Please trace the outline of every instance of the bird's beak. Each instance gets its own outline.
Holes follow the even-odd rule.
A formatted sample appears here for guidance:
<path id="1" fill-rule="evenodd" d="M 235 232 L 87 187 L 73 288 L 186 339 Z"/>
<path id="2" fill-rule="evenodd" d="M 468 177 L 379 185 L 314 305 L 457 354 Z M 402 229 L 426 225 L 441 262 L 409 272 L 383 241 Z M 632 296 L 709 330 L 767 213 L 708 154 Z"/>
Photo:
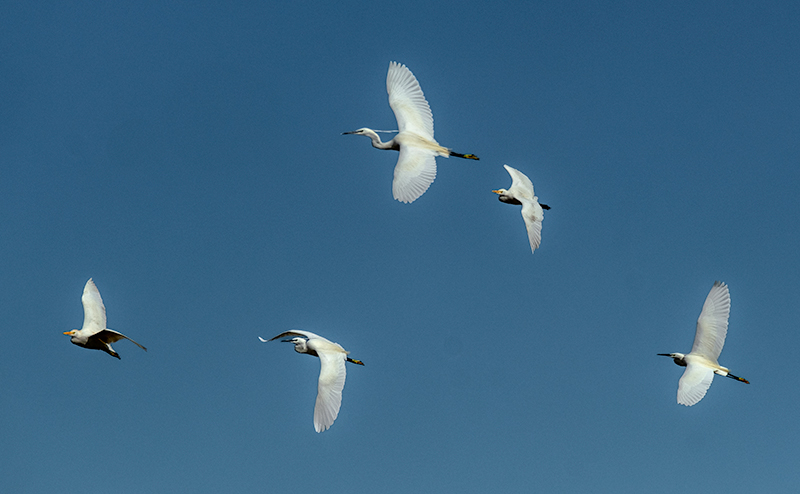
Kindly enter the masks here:
<path id="1" fill-rule="evenodd" d="M 501 191 L 499 190 L 492 190 L 492 192 L 497 194 L 501 194 Z"/>
<path id="2" fill-rule="evenodd" d="M 665 356 L 669 357 L 672 355 L 668 354 L 656 354 L 659 356 Z"/>
<path id="3" fill-rule="evenodd" d="M 64 335 L 71 335 L 75 332 L 73 331 L 66 331 L 68 332 L 63 332 Z"/>
<path id="4" fill-rule="evenodd" d="M 344 135 L 353 134 L 355 133 L 355 131 L 351 131 L 349 132 L 344 132 L 340 135 Z"/>
<path id="5" fill-rule="evenodd" d="M 281 340 L 281 342 L 294 342 L 290 339 L 283 339 L 285 340 Z"/>

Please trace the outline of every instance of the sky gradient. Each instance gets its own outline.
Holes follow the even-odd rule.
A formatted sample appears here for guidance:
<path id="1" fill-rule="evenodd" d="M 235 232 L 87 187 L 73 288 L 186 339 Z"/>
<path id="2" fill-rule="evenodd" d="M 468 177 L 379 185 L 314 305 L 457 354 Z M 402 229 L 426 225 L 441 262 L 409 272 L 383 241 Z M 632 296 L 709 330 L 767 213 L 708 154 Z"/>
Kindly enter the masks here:
<path id="1" fill-rule="evenodd" d="M 353 4 L 325 2 L 141 3 L 43 2 L 8 4 L 0 18 L 0 184 L 3 344 L 0 348 L 0 439 L 8 456 L 0 467 L 0 491 L 5 492 L 359 492 L 672 492 L 682 484 L 707 492 L 799 492 L 800 397 L 793 373 L 800 341 L 800 273 L 797 187 L 800 182 L 800 5 L 792 2 L 680 2 L 659 6 L 637 2 L 419 2 Z M 404 63 L 416 75 L 433 111 L 437 141 L 481 161 L 438 158 L 438 178 L 412 205 L 392 200 L 391 181 L 397 153 L 373 149 L 366 138 L 340 134 L 362 127 L 396 129 L 384 86 L 389 61 Z M 681 368 L 656 353 L 689 352 L 703 302 L 715 279 L 729 284 L 732 304 L 728 337 L 719 362 L 751 385 L 717 377 L 703 400 L 689 409 L 675 403 Z M 317 435 L 311 422 L 320 363 L 284 343 L 259 341 L 295 327 L 338 341 L 366 366 L 349 366 L 340 415 L 330 430 Z M 82 325 L 81 291 L 93 277 L 107 307 L 108 325 L 148 347 L 147 353 L 125 340 L 114 345 L 122 360 L 72 345 L 62 333 Z M 503 163 L 528 174 L 546 210 L 540 247 L 532 256 L 519 208 L 501 203 L 491 191 L 512 184 Z"/>

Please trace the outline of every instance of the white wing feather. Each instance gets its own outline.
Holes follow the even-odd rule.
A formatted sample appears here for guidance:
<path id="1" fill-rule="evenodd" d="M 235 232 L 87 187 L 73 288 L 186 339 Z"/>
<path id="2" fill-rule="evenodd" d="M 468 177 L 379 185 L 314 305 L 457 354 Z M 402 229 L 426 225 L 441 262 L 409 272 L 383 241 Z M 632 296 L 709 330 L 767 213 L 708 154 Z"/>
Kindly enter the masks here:
<path id="1" fill-rule="evenodd" d="M 687 406 L 692 406 L 701 400 L 705 395 L 713 380 L 714 374 L 713 369 L 688 362 L 685 370 L 679 382 L 679 386 L 677 396 L 677 403 Z"/>
<path id="2" fill-rule="evenodd" d="M 730 296 L 728 286 L 720 281 L 715 282 L 706 299 L 702 310 L 697 322 L 696 334 L 691 353 L 705 357 L 716 363 L 723 348 L 727 332 L 730 309 Z"/>
<path id="3" fill-rule="evenodd" d="M 82 302 L 85 314 L 83 326 L 80 330 L 87 343 L 90 339 L 98 340 L 106 345 L 111 349 L 110 344 L 122 339 L 127 339 L 146 351 L 146 347 L 121 333 L 107 328 L 106 310 L 99 291 L 91 278 L 86 283 L 82 297 Z"/>
<path id="4" fill-rule="evenodd" d="M 538 199 L 534 194 L 534 189 L 531 180 L 524 174 L 518 170 L 505 164 L 504 167 L 512 178 L 512 184 L 507 193 L 514 197 L 522 203 L 522 214 L 526 227 L 532 252 L 538 248 L 541 242 L 541 233 L 543 217 L 543 208 L 538 204 Z"/>
<path id="5" fill-rule="evenodd" d="M 322 432 L 331 427 L 338 415 L 341 406 L 342 394 L 346 376 L 346 354 L 339 352 L 324 352 L 318 351 L 321 365 L 318 387 L 318 394 L 316 400 L 314 414 L 314 424 L 316 432 Z"/>
<path id="6" fill-rule="evenodd" d="M 308 339 L 318 339 L 326 341 L 330 343 L 330 341 L 320 336 L 308 331 L 300 330 L 291 330 L 280 334 L 268 340 L 263 339 L 259 335 L 259 339 L 264 342 L 272 341 L 276 339 L 281 338 L 288 336 L 300 336 L 304 337 Z"/>
<path id="7" fill-rule="evenodd" d="M 532 252 L 534 252 L 539 246 L 541 242 L 541 234 L 543 215 L 543 210 L 536 200 L 531 202 L 527 201 L 523 201 L 522 214 L 526 227 Z"/>
<path id="8" fill-rule="evenodd" d="M 389 97 L 389 103 L 396 117 L 399 132 L 410 131 L 432 140 L 434 135 L 432 113 L 429 105 L 417 80 L 411 71 L 404 65 L 391 61 L 387 75 L 387 90 Z"/>
<path id="9" fill-rule="evenodd" d="M 522 199 L 534 200 L 534 188 L 530 179 L 524 174 L 518 170 L 507 165 L 504 165 L 504 167 L 512 178 L 512 184 L 508 191 L 508 192 L 522 202 Z"/>
<path id="10" fill-rule="evenodd" d="M 394 170 L 393 188 L 393 195 L 395 199 L 406 203 L 410 203 L 417 199 L 430 187 L 436 176 L 436 164 L 434 151 L 427 149 L 409 146 L 401 146 L 398 161 Z"/>
<path id="11" fill-rule="evenodd" d="M 84 289 L 82 297 L 82 303 L 85 315 L 83 326 L 81 331 L 86 331 L 88 336 L 92 335 L 106 329 L 106 311 L 99 291 L 91 278 L 87 282 Z"/>

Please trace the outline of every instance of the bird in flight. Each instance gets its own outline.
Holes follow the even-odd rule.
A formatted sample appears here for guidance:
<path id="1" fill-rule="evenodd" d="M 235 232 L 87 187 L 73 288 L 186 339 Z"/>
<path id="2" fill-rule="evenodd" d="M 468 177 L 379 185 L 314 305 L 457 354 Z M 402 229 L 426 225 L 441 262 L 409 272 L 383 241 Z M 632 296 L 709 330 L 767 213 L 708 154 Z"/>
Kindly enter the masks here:
<path id="1" fill-rule="evenodd" d="M 673 358 L 676 364 L 686 368 L 680 380 L 677 395 L 677 403 L 687 406 L 691 406 L 699 402 L 705 395 L 711 384 L 715 373 L 716 374 L 749 384 L 746 379 L 731 374 L 727 368 L 720 365 L 717 360 L 722 350 L 727 333 L 730 308 L 730 296 L 728 287 L 724 282 L 716 281 L 708 294 L 697 322 L 695 339 L 691 352 L 685 355 L 681 353 L 657 354 Z"/>
<path id="2" fill-rule="evenodd" d="M 502 202 L 522 206 L 521 213 L 525 223 L 532 252 L 533 253 L 539 246 L 541 242 L 541 232 L 543 217 L 543 209 L 551 209 L 545 204 L 538 203 L 538 197 L 534 195 L 534 191 L 533 184 L 527 176 L 518 170 L 507 165 L 503 165 L 512 178 L 512 186 L 508 189 L 500 189 L 491 191 L 499 195 L 498 199 Z"/>
<path id="3" fill-rule="evenodd" d="M 340 345 L 311 332 L 299 330 L 292 330 L 280 334 L 268 340 L 258 337 L 263 343 L 286 337 L 292 337 L 281 341 L 294 343 L 296 352 L 319 357 L 321 366 L 318 384 L 318 392 L 314 412 L 314 425 L 316 432 L 320 433 L 331 427 L 338 415 L 341 406 L 342 392 L 345 383 L 346 373 L 345 363 L 349 362 L 364 366 L 362 361 L 350 358 L 347 351 Z"/>
<path id="4" fill-rule="evenodd" d="M 112 356 L 120 359 L 119 355 L 110 345 L 121 339 L 127 339 L 146 351 L 145 347 L 127 336 L 106 327 L 106 310 L 99 292 L 91 277 L 87 282 L 83 291 L 82 300 L 84 311 L 84 321 L 83 326 L 80 330 L 76 329 L 62 333 L 71 336 L 71 342 L 76 345 L 90 349 L 102 350 Z"/>
<path id="5" fill-rule="evenodd" d="M 406 203 L 410 203 L 417 199 L 429 188 L 436 176 L 436 156 L 448 157 L 452 156 L 467 159 L 479 160 L 474 154 L 460 154 L 440 145 L 434 138 L 433 119 L 431 109 L 415 76 L 405 65 L 391 61 L 387 76 L 387 89 L 390 105 L 395 115 L 398 126 L 397 136 L 387 142 L 383 143 L 376 132 L 395 132 L 393 131 L 377 131 L 367 128 L 363 128 L 342 134 L 364 135 L 371 139 L 372 146 L 379 149 L 400 151 L 394 172 L 393 187 L 393 195 L 396 200 Z"/>

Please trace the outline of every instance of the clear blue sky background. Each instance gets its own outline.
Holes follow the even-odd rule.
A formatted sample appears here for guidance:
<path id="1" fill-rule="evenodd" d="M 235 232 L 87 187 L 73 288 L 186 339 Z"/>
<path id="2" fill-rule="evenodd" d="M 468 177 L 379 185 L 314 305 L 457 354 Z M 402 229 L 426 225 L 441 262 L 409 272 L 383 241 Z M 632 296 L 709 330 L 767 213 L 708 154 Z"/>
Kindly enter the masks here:
<path id="1" fill-rule="evenodd" d="M 463 492 L 669 492 L 682 483 L 709 492 L 799 492 L 800 398 L 794 374 L 800 340 L 799 186 L 800 182 L 800 6 L 795 2 L 522 2 L 418 2 L 269 2 L 5 3 L 0 18 L 1 303 L 0 392 L 1 492 Z M 433 110 L 439 143 L 482 160 L 438 159 L 439 174 L 428 192 L 410 206 L 393 200 L 390 183 L 397 154 L 373 149 L 366 138 L 339 135 L 360 127 L 397 128 L 385 94 L 386 71 L 392 59 L 405 64 L 416 74 Z M 753 384 L 717 378 L 705 398 L 691 409 L 675 404 L 680 368 L 656 352 L 689 352 L 702 302 L 716 279 L 729 283 L 732 299 L 729 336 L 720 361 Z M 319 363 L 284 344 L 257 341 L 293 328 L 316 332 L 344 345 L 367 366 L 350 366 L 341 413 L 331 430 L 317 435 L 311 422 Z M 149 347 L 146 353 L 125 340 L 115 345 L 123 360 L 73 346 L 62 332 L 82 325 L 81 290 L 93 276 L 108 308 L 109 325 Z M 519 209 L 499 202 L 491 190 L 511 184 L 504 162 L 530 175 L 541 201 L 548 204 L 541 248 L 531 255 Z"/>

